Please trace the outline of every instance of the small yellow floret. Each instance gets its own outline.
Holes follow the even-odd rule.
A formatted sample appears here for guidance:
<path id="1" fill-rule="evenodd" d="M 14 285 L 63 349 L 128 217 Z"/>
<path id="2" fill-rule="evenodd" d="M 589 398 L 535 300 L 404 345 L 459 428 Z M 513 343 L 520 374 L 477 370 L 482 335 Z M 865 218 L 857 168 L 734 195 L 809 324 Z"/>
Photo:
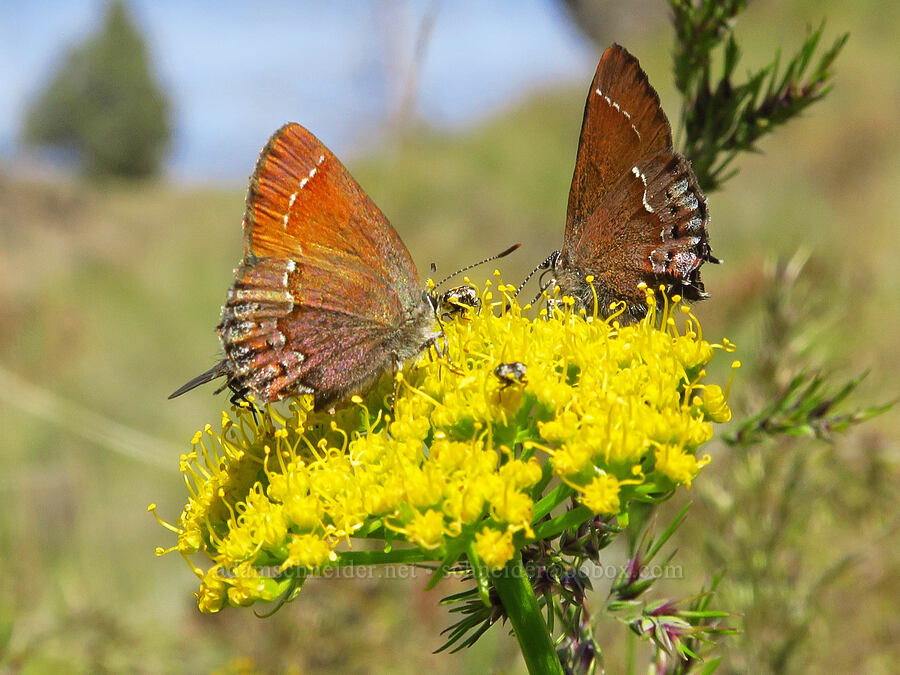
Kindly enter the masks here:
<path id="1" fill-rule="evenodd" d="M 281 570 L 293 566 L 311 569 L 315 569 L 321 566 L 326 560 L 335 559 L 335 554 L 326 542 L 318 536 L 311 534 L 302 534 L 298 535 L 292 535 L 288 544 L 288 557 L 281 566 Z"/>
<path id="2" fill-rule="evenodd" d="M 432 550 L 438 547 L 443 543 L 444 533 L 444 516 L 440 511 L 430 510 L 423 513 L 416 514 L 406 528 L 406 534 L 412 542 L 428 550 Z"/>
<path id="3" fill-rule="evenodd" d="M 529 496 L 512 488 L 507 487 L 490 499 L 493 513 L 498 520 L 514 525 L 526 526 L 530 523 L 533 511 L 533 502 Z"/>
<path id="4" fill-rule="evenodd" d="M 515 552 L 513 546 L 513 535 L 508 531 L 499 531 L 486 527 L 475 535 L 475 551 L 487 568 L 493 570 L 502 568 L 513 556 Z"/>
<path id="5" fill-rule="evenodd" d="M 585 487 L 580 501 L 596 514 L 618 514 L 620 507 L 619 493 L 620 489 L 620 482 L 613 476 L 602 472 L 593 478 L 589 484 Z"/>
<path id="6" fill-rule="evenodd" d="M 213 566 L 204 574 L 202 580 L 198 593 L 195 594 L 198 603 L 198 607 L 201 612 L 209 614 L 219 612 L 225 604 L 227 595 L 227 585 L 219 576 L 221 569 L 219 566 Z"/>
<path id="7" fill-rule="evenodd" d="M 712 384 L 705 386 L 701 404 L 707 417 L 713 421 L 718 423 L 722 423 L 730 421 L 732 417 L 731 411 L 727 404 L 727 400 L 722 388 L 718 385 Z"/>
<path id="8" fill-rule="evenodd" d="M 710 461 L 709 455 L 699 461 L 695 456 L 684 451 L 681 447 L 674 445 L 664 445 L 655 450 L 656 469 L 676 483 L 690 487 L 692 481 L 702 467 Z"/>

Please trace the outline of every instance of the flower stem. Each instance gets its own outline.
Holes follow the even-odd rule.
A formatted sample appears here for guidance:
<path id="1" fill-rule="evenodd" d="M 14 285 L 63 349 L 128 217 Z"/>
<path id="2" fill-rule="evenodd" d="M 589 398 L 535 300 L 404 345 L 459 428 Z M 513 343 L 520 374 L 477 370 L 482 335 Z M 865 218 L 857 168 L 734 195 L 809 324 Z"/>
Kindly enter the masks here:
<path id="1" fill-rule="evenodd" d="M 513 628 L 528 670 L 531 675 L 563 675 L 562 667 L 533 590 L 522 562 L 520 555 L 516 555 L 502 570 L 493 574 L 491 579 Z"/>

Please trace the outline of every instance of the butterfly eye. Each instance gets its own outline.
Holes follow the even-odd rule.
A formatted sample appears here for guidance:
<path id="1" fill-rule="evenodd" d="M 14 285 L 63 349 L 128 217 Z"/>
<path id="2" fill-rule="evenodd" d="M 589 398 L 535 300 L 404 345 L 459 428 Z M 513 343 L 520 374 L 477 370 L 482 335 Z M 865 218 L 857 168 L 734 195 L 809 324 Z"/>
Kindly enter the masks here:
<path id="1" fill-rule="evenodd" d="M 536 268 L 540 270 L 555 269 L 556 268 L 560 258 L 560 251 L 556 250 L 551 253 L 551 254 Z"/>

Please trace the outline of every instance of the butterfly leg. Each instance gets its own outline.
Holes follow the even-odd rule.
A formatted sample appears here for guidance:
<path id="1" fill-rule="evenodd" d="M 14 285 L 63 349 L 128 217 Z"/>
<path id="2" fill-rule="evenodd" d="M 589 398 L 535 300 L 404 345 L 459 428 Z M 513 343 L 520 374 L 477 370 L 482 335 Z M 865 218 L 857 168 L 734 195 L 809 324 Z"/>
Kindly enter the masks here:
<path id="1" fill-rule="evenodd" d="M 231 404 L 240 407 L 242 403 L 246 402 L 253 416 L 255 423 L 259 424 L 258 410 L 257 406 L 247 398 L 247 393 L 249 392 L 249 388 L 245 386 L 241 387 L 231 380 L 226 387 L 232 391 L 232 395 L 229 400 Z"/>
<path id="2" fill-rule="evenodd" d="M 430 355 L 431 348 L 433 348 L 439 360 L 447 360 L 449 363 L 448 342 L 446 335 L 442 332 L 438 335 L 434 335 L 425 342 L 422 349 L 423 351 L 428 350 Z M 443 348 L 441 345 L 441 341 L 443 338 Z"/>
<path id="3" fill-rule="evenodd" d="M 540 286 L 538 292 L 529 304 L 535 306 L 538 301 L 546 292 L 550 288 L 554 286 L 556 282 L 554 278 L 544 282 L 543 276 L 551 270 L 547 270 L 540 276 L 539 281 Z M 547 299 L 548 310 L 552 311 L 556 304 L 555 300 L 547 296 Z M 548 313 L 548 319 L 549 317 L 549 311 Z"/>
<path id="4" fill-rule="evenodd" d="M 399 357 L 395 352 L 391 356 L 393 365 L 392 370 L 392 383 L 393 381 L 390 408 L 390 413 L 392 418 L 396 418 L 395 411 L 396 400 L 398 399 L 400 383 L 398 377 L 397 377 L 402 368 L 402 363 Z"/>
<path id="5" fill-rule="evenodd" d="M 433 347 L 439 361 L 442 361 L 445 366 L 452 372 L 457 375 L 464 375 L 463 371 L 456 367 L 451 358 L 449 352 L 449 341 L 445 333 L 441 333 L 434 335 L 424 343 L 422 350 L 429 350 Z M 443 348 L 441 345 L 441 340 L 443 343 Z"/>

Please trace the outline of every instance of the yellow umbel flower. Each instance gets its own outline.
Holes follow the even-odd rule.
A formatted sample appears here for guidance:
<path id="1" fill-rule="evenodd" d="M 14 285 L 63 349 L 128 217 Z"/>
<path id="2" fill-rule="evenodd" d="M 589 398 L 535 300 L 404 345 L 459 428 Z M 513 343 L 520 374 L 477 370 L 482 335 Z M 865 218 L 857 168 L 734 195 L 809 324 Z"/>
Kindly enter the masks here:
<path id="1" fill-rule="evenodd" d="M 297 580 L 332 566 L 377 562 L 439 561 L 446 570 L 467 555 L 476 555 L 488 569 L 499 569 L 540 532 L 552 530 L 552 515 L 573 507 L 572 498 L 595 514 L 620 515 L 633 499 L 652 501 L 667 498 L 676 485 L 689 486 L 709 458 L 696 453 L 713 434 L 713 423 L 730 419 L 726 390 L 704 382 L 707 363 L 719 349 L 733 350 L 732 344 L 713 345 L 703 340 L 698 321 L 676 301 L 658 309 L 654 295 L 648 292 L 649 315 L 634 326 L 572 313 L 563 301 L 540 313 L 520 308 L 505 286 L 487 282 L 481 294 L 481 312 L 465 312 L 443 325 L 442 355 L 426 354 L 393 381 L 387 377 L 363 397 L 356 396 L 334 414 L 313 413 L 307 396 L 252 412 L 246 403 L 223 415 L 220 431 L 208 425 L 192 439 L 192 449 L 180 462 L 190 494 L 179 521 L 168 527 L 177 533 L 176 549 L 187 557 L 202 552 L 210 562 L 208 570 L 194 568 L 202 580 L 197 603 L 206 612 L 273 599 L 296 590 Z M 362 539 L 383 541 L 383 551 L 354 550 L 355 541 Z"/>

